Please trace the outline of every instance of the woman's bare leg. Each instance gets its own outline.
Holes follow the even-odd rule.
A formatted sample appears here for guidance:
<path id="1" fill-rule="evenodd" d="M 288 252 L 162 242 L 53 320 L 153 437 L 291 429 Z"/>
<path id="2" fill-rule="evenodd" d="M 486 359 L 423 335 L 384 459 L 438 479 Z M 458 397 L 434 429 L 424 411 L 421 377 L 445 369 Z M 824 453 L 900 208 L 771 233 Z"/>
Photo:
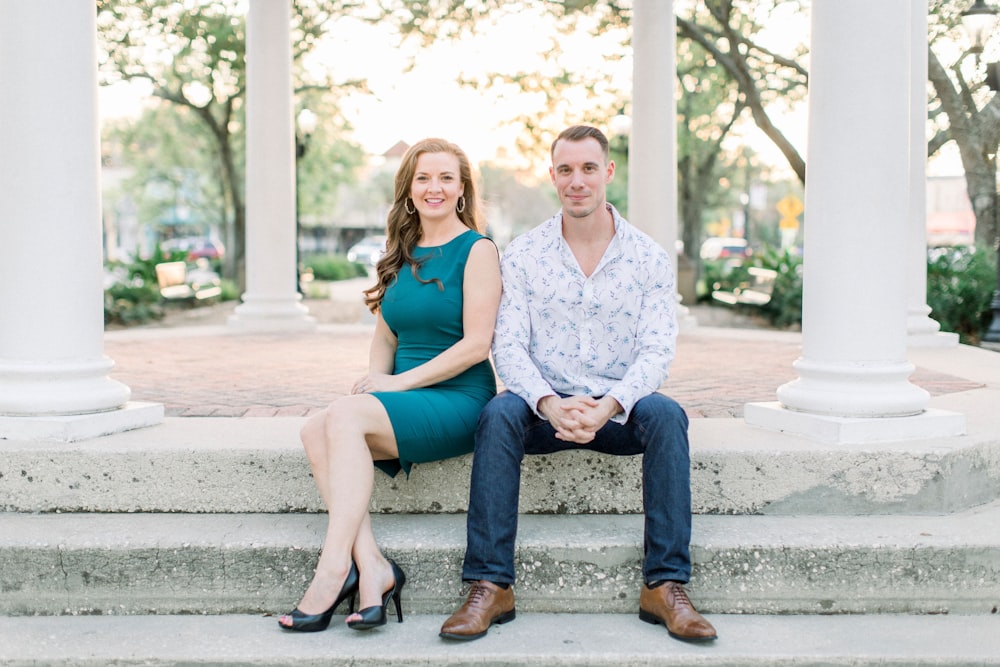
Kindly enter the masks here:
<path id="1" fill-rule="evenodd" d="M 370 515 L 365 515 L 354 543 L 353 556 L 359 570 L 360 578 L 359 586 L 360 596 L 358 610 L 373 606 L 379 606 L 384 593 L 392 588 L 394 581 L 393 573 L 390 565 L 378 546 L 372 530 Z M 344 620 L 360 619 L 359 614 L 353 614 Z"/>
<path id="2" fill-rule="evenodd" d="M 340 592 L 349 570 L 356 541 L 361 533 L 365 546 L 360 552 L 365 560 L 377 565 L 377 561 L 371 552 L 372 545 L 377 550 L 371 530 L 368 509 L 374 482 L 373 457 L 388 458 L 396 456 L 395 442 L 390 422 L 382 404 L 372 396 L 357 395 L 338 399 L 327 410 L 308 421 L 302 432 L 303 442 L 310 460 L 316 484 L 328 510 L 327 533 L 314 577 L 298 607 L 305 614 L 318 614 L 328 609 Z M 385 567 L 391 581 L 391 572 L 386 561 Z M 362 595 L 362 604 L 371 595 Z M 370 571 L 364 578 L 372 577 Z"/>

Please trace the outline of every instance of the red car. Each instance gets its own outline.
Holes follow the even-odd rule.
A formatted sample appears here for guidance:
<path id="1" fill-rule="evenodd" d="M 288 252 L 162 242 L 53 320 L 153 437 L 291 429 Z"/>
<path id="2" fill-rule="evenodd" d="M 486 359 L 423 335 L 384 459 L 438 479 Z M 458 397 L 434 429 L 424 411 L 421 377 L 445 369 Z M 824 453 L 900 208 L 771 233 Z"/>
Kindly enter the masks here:
<path id="1" fill-rule="evenodd" d="M 211 260 L 220 260 L 224 257 L 225 251 L 221 243 L 207 237 L 180 237 L 164 241 L 161 245 L 163 252 L 187 251 L 186 261 L 193 262 L 200 258 L 205 258 Z"/>

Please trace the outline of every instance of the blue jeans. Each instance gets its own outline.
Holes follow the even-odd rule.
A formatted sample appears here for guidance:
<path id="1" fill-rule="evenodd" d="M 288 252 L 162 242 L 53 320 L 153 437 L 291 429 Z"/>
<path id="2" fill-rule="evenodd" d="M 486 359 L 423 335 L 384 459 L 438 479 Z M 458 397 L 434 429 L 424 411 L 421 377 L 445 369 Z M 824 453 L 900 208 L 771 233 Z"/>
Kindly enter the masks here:
<path id="1" fill-rule="evenodd" d="M 691 526 L 690 471 L 687 416 L 677 402 L 659 393 L 649 395 L 636 403 L 626 424 L 608 422 L 586 446 L 558 440 L 550 423 L 538 417 L 522 398 L 505 390 L 490 401 L 481 414 L 476 435 L 467 523 L 467 546 L 463 569 L 463 580 L 470 581 L 483 579 L 500 584 L 513 584 L 515 579 L 514 554 L 518 515 L 521 463 L 525 454 L 548 454 L 567 449 L 587 449 L 613 455 L 643 454 L 643 499 L 645 515 L 643 574 L 646 583 L 667 579 L 688 583 L 691 568 L 689 550 Z"/>

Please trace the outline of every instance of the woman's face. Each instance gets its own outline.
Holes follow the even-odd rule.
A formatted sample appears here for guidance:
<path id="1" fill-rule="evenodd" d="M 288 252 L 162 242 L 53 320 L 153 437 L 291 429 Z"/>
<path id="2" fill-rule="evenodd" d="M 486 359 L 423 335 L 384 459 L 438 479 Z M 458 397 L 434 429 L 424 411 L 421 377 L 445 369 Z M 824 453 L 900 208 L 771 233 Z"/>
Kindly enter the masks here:
<path id="1" fill-rule="evenodd" d="M 422 153 L 417 159 L 415 171 L 410 186 L 410 196 L 422 220 L 442 219 L 455 215 L 458 197 L 464 194 L 464 187 L 460 175 L 460 165 L 458 157 L 449 152 Z"/>

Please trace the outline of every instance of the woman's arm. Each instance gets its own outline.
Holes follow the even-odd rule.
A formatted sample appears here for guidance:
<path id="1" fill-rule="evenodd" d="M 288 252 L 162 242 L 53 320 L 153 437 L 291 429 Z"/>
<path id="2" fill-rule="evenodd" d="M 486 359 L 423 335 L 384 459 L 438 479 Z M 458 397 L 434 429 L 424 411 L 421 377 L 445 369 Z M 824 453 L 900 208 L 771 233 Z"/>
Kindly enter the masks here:
<path id="1" fill-rule="evenodd" d="M 375 344 L 373 340 L 372 363 L 367 391 L 398 391 L 429 386 L 454 377 L 474 365 L 488 358 L 501 294 L 501 286 L 498 251 L 493 242 L 487 239 L 480 239 L 470 249 L 463 280 L 463 338 L 435 357 L 420 365 L 399 375 L 377 374 L 375 364 Z"/>
<path id="2" fill-rule="evenodd" d="M 394 361 L 398 343 L 397 339 L 383 319 L 380 309 L 377 314 L 376 325 L 370 348 L 369 361 L 369 373 L 390 374 L 394 371 Z"/>

